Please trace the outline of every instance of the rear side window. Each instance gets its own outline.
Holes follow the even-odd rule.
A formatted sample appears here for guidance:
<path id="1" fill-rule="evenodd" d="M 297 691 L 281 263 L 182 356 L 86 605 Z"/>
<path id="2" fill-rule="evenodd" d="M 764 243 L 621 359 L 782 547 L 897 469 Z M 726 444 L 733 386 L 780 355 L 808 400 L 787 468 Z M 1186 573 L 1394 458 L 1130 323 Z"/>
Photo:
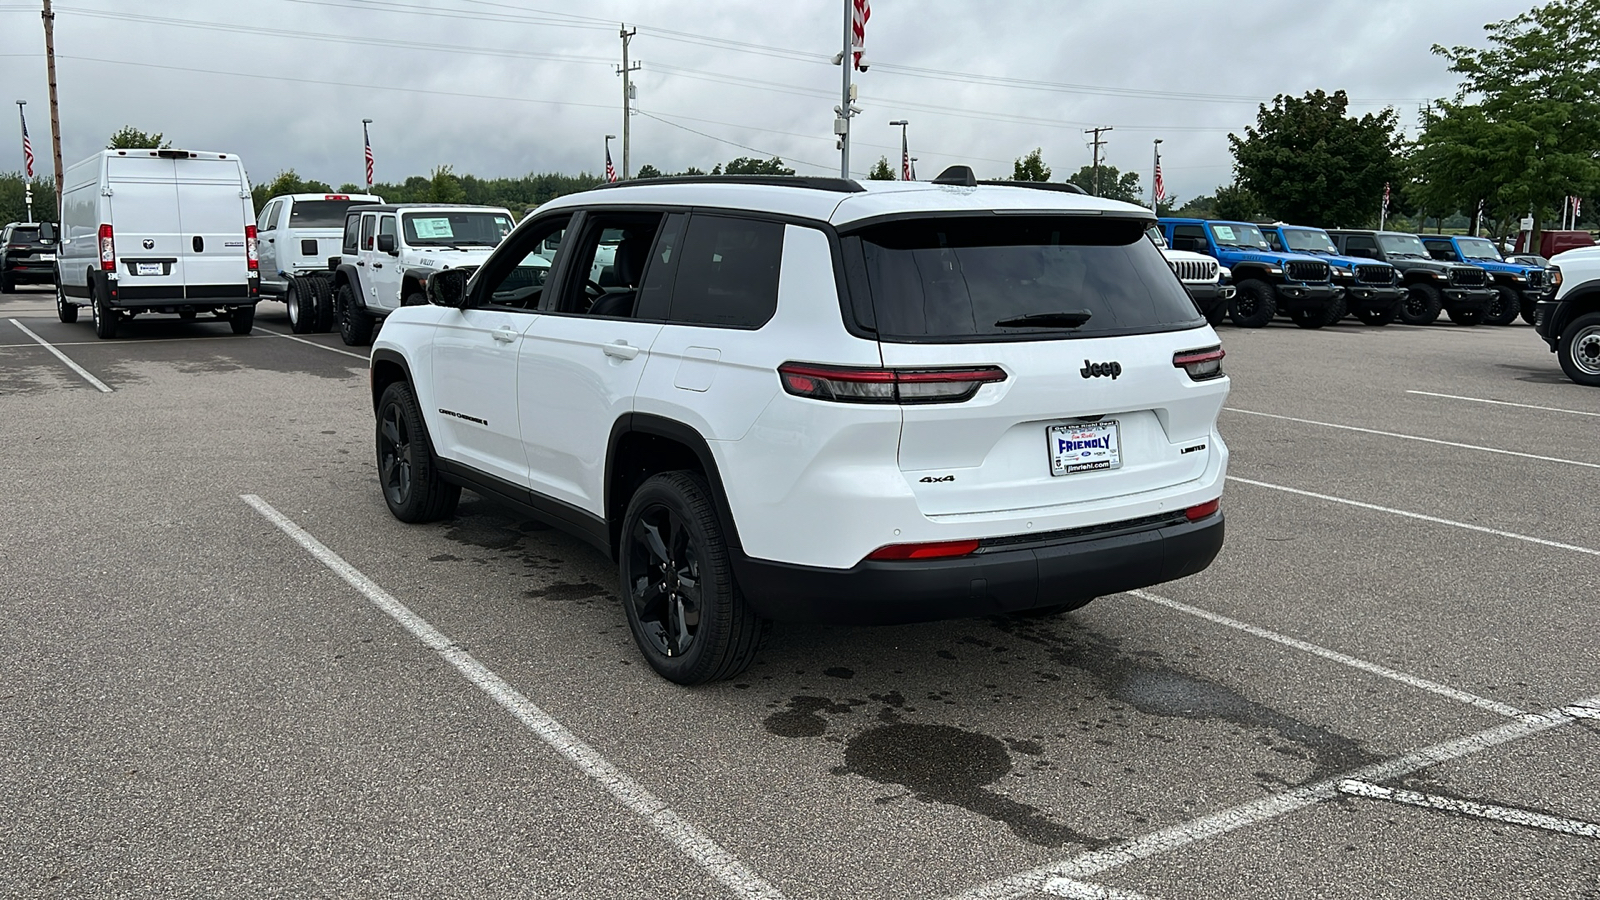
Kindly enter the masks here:
<path id="1" fill-rule="evenodd" d="M 358 253 L 358 239 L 360 216 L 352 215 L 346 219 L 342 245 L 343 253 Z"/>
<path id="2" fill-rule="evenodd" d="M 860 265 L 846 265 L 856 276 L 850 290 L 868 292 L 880 340 L 908 342 L 1030 340 L 1124 335 L 1196 328 L 1205 321 L 1159 251 L 1145 236 L 1145 221 L 1066 216 L 920 218 L 871 226 L 845 240 L 845 252 L 859 254 Z"/>
<path id="3" fill-rule="evenodd" d="M 373 249 L 376 220 L 376 216 L 372 214 L 366 214 L 361 217 L 360 238 L 360 249 L 364 251 Z"/>
<path id="4" fill-rule="evenodd" d="M 760 328 L 776 311 L 779 276 L 785 226 L 781 223 L 724 216 L 693 214 L 683 238 L 668 320 L 679 323 L 744 328 Z"/>
<path id="5" fill-rule="evenodd" d="M 368 201 L 334 200 L 297 200 L 291 205 L 287 228 L 336 228 L 345 220 L 345 214 L 349 207 Z"/>

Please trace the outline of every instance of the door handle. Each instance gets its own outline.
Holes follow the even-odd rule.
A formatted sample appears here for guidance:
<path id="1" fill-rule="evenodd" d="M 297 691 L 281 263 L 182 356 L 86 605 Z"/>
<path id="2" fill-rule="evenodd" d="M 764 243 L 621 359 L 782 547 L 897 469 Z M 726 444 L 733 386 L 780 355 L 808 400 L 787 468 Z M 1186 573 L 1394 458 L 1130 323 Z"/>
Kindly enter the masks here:
<path id="1" fill-rule="evenodd" d="M 268 243 L 275 243 L 275 238 L 271 237 L 270 237 L 266 239 Z"/>
<path id="2" fill-rule="evenodd" d="M 508 343 L 516 340 L 519 335 L 517 331 L 508 326 L 501 326 L 490 333 L 495 340 Z"/>
<path id="3" fill-rule="evenodd" d="M 641 349 L 631 345 L 622 339 L 602 346 L 605 355 L 624 360 L 631 360 L 637 357 Z"/>
<path id="4" fill-rule="evenodd" d="M 359 266 L 364 266 L 367 264 L 363 261 L 358 261 L 356 265 Z"/>
<path id="5" fill-rule="evenodd" d="M 376 269 L 380 269 L 384 266 L 380 263 L 374 263 L 374 268 Z"/>

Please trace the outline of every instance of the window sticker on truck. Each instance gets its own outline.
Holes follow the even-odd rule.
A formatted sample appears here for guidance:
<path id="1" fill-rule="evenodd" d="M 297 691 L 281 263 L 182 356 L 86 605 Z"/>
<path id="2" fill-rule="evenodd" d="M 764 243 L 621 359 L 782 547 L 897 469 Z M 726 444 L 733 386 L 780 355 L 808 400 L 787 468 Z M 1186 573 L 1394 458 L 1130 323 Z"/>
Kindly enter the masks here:
<path id="1" fill-rule="evenodd" d="M 427 218 L 416 217 L 412 219 L 418 239 L 454 238 L 454 236 L 450 221 L 447 217 Z"/>

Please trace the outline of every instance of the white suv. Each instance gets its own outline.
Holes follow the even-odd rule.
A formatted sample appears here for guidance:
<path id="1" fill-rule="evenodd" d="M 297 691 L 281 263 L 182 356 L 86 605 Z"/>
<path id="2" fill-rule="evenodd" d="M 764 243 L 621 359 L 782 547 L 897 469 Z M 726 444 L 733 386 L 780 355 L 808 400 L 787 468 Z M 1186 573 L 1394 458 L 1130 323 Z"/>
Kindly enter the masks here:
<path id="1" fill-rule="evenodd" d="M 1220 500 L 1228 455 L 1215 423 L 1229 389 L 1218 339 L 1146 233 L 1149 210 L 1075 193 L 978 183 L 964 166 L 929 184 L 812 178 L 694 177 L 623 183 L 550 201 L 520 225 L 479 269 L 433 275 L 426 304 L 391 314 L 370 359 L 381 487 L 393 515 L 413 523 L 451 515 L 462 487 L 563 526 L 617 560 L 625 612 L 642 654 L 663 677 L 687 685 L 732 676 L 750 664 L 773 619 L 885 624 L 995 613 L 1046 614 L 1204 570 L 1224 541 Z M 614 243 L 614 262 L 595 273 L 595 257 Z M 556 244 L 552 266 L 538 253 Z"/>

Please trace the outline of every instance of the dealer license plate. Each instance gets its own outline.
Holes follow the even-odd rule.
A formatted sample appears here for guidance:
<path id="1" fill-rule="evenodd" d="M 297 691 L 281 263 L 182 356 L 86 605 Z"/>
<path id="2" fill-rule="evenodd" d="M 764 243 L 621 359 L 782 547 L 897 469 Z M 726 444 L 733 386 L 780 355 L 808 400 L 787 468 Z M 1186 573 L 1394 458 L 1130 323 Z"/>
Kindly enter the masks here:
<path id="1" fill-rule="evenodd" d="M 159 276 L 164 274 L 162 263 L 135 263 L 136 270 L 134 274 L 142 276 Z"/>
<path id="2" fill-rule="evenodd" d="M 1119 468 L 1121 464 L 1119 424 L 1116 420 L 1102 420 L 1097 422 L 1049 426 L 1047 432 L 1052 475 L 1057 476 L 1089 471 Z"/>
<path id="3" fill-rule="evenodd" d="M 56 254 L 39 254 L 38 259 L 51 262 L 56 261 Z"/>

